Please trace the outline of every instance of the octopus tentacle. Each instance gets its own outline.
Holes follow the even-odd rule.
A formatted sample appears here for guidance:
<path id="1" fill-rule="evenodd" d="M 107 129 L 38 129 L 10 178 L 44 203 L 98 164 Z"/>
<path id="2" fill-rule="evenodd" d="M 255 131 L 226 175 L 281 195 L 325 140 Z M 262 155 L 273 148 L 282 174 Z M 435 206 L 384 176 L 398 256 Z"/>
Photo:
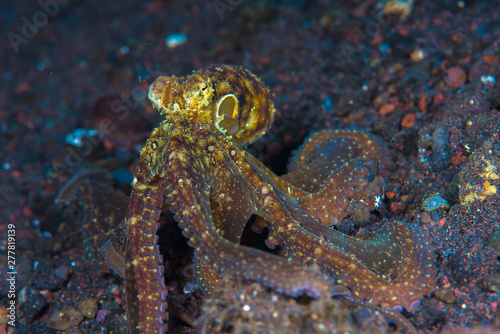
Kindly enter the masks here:
<path id="1" fill-rule="evenodd" d="M 128 328 L 130 333 L 139 333 L 166 332 L 168 328 L 166 323 L 168 319 L 167 306 L 167 290 L 164 283 L 162 258 L 157 245 L 158 238 L 156 234 L 159 227 L 158 220 L 160 216 L 163 196 L 165 185 L 162 179 L 157 177 L 152 177 L 145 162 L 141 159 L 136 170 L 127 219 L 127 236 L 125 282 L 127 304 Z"/>
<path id="2" fill-rule="evenodd" d="M 368 301 L 373 304 L 386 308 L 400 309 L 404 308 L 411 312 L 415 311 L 422 296 L 428 295 L 433 291 L 436 280 L 434 265 L 427 264 L 425 259 L 430 260 L 420 249 L 418 236 L 408 224 L 399 223 L 387 224 L 379 231 L 357 237 L 350 237 L 332 229 L 329 234 L 321 234 L 322 238 L 301 228 L 291 231 L 295 236 L 292 240 L 288 239 L 288 243 L 294 246 L 285 248 L 285 255 L 303 263 L 316 264 L 322 272 L 337 278 L 337 283 L 349 287 L 354 293 L 354 298 Z M 300 243 L 291 241 L 300 239 Z M 431 268 L 428 272 L 423 267 Z"/>
<path id="3" fill-rule="evenodd" d="M 109 267 L 115 271 L 120 277 L 125 278 L 125 271 L 126 265 L 125 252 L 117 237 L 113 236 L 100 248 L 102 256 L 104 257 Z"/>
<path id="4" fill-rule="evenodd" d="M 327 226 L 338 225 L 342 219 L 346 215 L 352 200 L 357 194 L 358 189 L 366 188 L 371 180 L 373 174 L 377 174 L 378 160 L 381 150 L 377 141 L 373 136 L 361 131 L 343 130 L 325 130 L 312 135 L 303 145 L 296 155 L 291 166 L 291 172 L 281 177 L 309 194 L 299 199 L 300 206 L 309 213 Z"/>
<path id="5" fill-rule="evenodd" d="M 110 268 L 123 274 L 123 270 L 119 269 L 120 263 L 120 256 L 113 256 L 111 252 L 102 254 L 102 247 L 108 243 L 110 239 L 113 239 L 115 244 L 124 239 L 124 227 L 121 223 L 125 219 L 126 211 L 122 209 L 127 207 L 129 200 L 128 196 L 117 194 L 110 188 L 98 182 L 87 179 L 77 184 L 76 190 L 76 196 L 79 200 L 79 204 L 82 210 L 83 216 L 83 231 L 84 243 L 88 256 L 92 260 L 94 268 L 99 271 L 108 272 Z M 115 267 L 109 265 L 111 262 L 116 264 Z M 122 258 L 122 265 L 124 269 L 124 263 Z"/>
<path id="6" fill-rule="evenodd" d="M 217 274 L 258 281 L 267 286 L 288 295 L 295 296 L 304 293 L 316 297 L 327 294 L 332 290 L 333 282 L 324 275 L 305 268 L 301 265 L 259 250 L 239 245 L 221 237 L 218 233 L 212 219 L 209 201 L 211 188 L 206 185 L 211 184 L 210 180 L 203 180 L 200 176 L 204 173 L 190 173 L 185 163 L 189 162 L 193 166 L 198 157 L 189 157 L 189 159 L 178 159 L 176 154 L 168 161 L 169 167 L 168 179 L 170 191 L 167 195 L 167 200 L 175 209 L 175 218 L 178 222 L 189 221 L 189 226 L 184 226 L 183 229 L 191 244 L 195 246 L 195 254 L 200 260 L 202 264 L 208 267 Z M 173 137 L 169 144 L 176 147 L 172 147 L 172 152 L 180 151 L 187 152 Z"/>
<path id="7" fill-rule="evenodd" d="M 333 194 L 338 193 L 337 184 L 333 178 L 324 178 L 325 185 L 315 184 L 319 194 L 311 194 L 295 200 L 288 195 L 288 187 L 285 183 L 266 192 L 264 199 L 256 201 L 256 205 L 271 231 L 270 235 L 276 240 L 282 240 L 284 244 L 284 256 L 305 264 L 316 263 L 322 272 L 330 276 L 342 277 L 336 281 L 352 289 L 357 299 L 370 299 L 374 304 L 389 308 L 403 307 L 410 311 L 415 310 L 415 302 L 431 292 L 435 281 L 432 261 L 429 268 L 429 276 L 422 266 L 429 260 L 419 246 L 423 242 L 409 225 L 402 223 L 388 224 L 378 231 L 355 237 L 347 236 L 322 224 L 310 214 L 310 208 L 304 206 L 303 198 L 317 199 L 316 204 L 323 202 L 321 197 L 326 193 Z M 234 146 L 235 153 L 230 157 L 239 168 L 245 171 L 247 188 L 252 193 L 258 193 L 264 184 L 275 184 L 272 179 L 274 176 L 249 155 Z M 338 167 L 337 172 L 351 164 L 351 168 L 345 171 L 352 171 L 356 161 L 362 159 L 373 160 L 367 152 L 363 157 L 349 156 L 343 160 L 344 165 Z M 378 145 L 370 135 L 362 134 L 361 138 L 365 138 L 372 147 L 373 159 L 379 150 Z M 336 133 L 320 133 L 324 138 L 335 137 Z M 318 154 L 322 158 L 332 154 Z M 314 161 L 299 168 L 310 166 Z M 253 168 L 246 168 L 250 162 Z M 348 140 L 342 141 L 348 146 Z M 328 144 L 323 148 L 328 151 Z M 276 243 L 271 239 L 271 246 Z M 229 147 L 231 143 L 223 143 Z M 224 141 L 223 137 L 217 140 Z M 299 169 L 295 172 L 303 172 Z"/>
<path id="8" fill-rule="evenodd" d="M 346 252 L 351 252 L 352 247 L 358 249 L 356 255 L 374 278 L 365 280 L 371 283 L 366 284 L 358 279 L 359 275 L 356 269 L 345 270 L 343 277 L 337 282 L 352 287 L 356 297 L 369 296 L 367 300 L 371 303 L 387 308 L 393 308 L 399 310 L 404 308 L 410 312 L 415 311 L 422 296 L 427 296 L 433 291 L 436 280 L 436 271 L 432 270 L 429 275 L 423 270 L 423 266 L 428 266 L 425 262 L 429 259 L 426 254 L 421 251 L 420 245 L 422 241 L 411 225 L 400 222 L 396 222 L 391 224 L 387 224 L 378 231 L 351 238 L 348 243 L 343 245 L 337 241 L 336 245 L 344 248 Z M 435 268 L 433 264 L 429 267 Z"/>

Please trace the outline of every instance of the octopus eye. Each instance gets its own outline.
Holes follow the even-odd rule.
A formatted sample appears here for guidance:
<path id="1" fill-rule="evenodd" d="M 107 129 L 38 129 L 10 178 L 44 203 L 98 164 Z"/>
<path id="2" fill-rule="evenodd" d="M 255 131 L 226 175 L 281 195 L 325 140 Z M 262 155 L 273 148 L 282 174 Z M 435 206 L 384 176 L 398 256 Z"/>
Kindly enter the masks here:
<path id="1" fill-rule="evenodd" d="M 200 85 L 200 89 L 203 91 L 205 91 L 207 89 L 208 85 L 205 83 L 201 83 Z"/>
<path id="2" fill-rule="evenodd" d="M 219 116 L 234 118 L 237 116 L 237 112 L 236 107 L 238 101 L 237 101 L 236 97 L 232 94 L 228 94 L 221 99 L 218 105 L 218 109 L 217 111 Z"/>
<path id="3" fill-rule="evenodd" d="M 233 94 L 229 94 L 222 97 L 217 106 L 217 125 L 221 131 L 230 135 L 234 134 L 239 128 L 237 123 L 238 113 L 238 100 Z"/>

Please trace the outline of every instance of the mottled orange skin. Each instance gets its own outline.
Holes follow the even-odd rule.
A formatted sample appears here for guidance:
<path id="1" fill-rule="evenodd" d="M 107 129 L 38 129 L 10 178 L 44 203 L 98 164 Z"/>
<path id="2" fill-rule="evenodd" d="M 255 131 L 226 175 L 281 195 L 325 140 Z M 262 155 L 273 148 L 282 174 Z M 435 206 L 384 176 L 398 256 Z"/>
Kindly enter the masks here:
<path id="1" fill-rule="evenodd" d="M 374 137 L 363 132 L 346 130 L 320 132 L 309 138 L 297 155 L 291 173 L 279 178 L 241 147 L 255 140 L 269 129 L 275 111 L 271 94 L 258 78 L 241 67 L 218 65 L 200 70 L 187 77 L 160 77 L 150 87 L 149 98 L 166 119 L 152 133 L 143 150 L 136 170 L 126 224 L 125 284 L 129 332 L 152 333 L 166 331 L 168 318 L 162 260 L 157 244 L 158 221 L 163 199 L 167 201 L 190 245 L 195 248 L 195 274 L 202 290 L 208 294 L 222 276 L 253 280 L 291 296 L 303 293 L 316 297 L 335 294 L 335 280 L 353 292 L 353 298 L 386 308 L 404 308 L 413 312 L 422 296 L 432 292 L 436 271 L 432 261 L 434 256 L 427 241 L 419 236 L 409 225 L 397 222 L 386 225 L 379 231 L 351 238 L 330 227 L 342 218 L 356 194 L 368 185 L 373 175 L 377 173 L 380 148 Z M 241 245 L 239 241 L 248 218 L 255 213 L 259 217 L 254 227 L 257 231 L 265 226 L 271 230 L 267 242 L 270 247 L 282 245 L 282 257 Z M 123 262 L 120 258 L 113 260 L 120 247 L 109 245 L 103 253 L 110 266 Z"/>

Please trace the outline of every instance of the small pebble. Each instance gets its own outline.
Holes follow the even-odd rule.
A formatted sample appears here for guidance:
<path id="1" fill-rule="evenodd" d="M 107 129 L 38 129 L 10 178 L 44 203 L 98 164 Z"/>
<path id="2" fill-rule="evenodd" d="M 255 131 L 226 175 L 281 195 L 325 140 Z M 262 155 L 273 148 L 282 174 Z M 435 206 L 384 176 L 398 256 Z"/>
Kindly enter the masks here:
<path id="1" fill-rule="evenodd" d="M 331 96 L 326 96 L 324 100 L 321 105 L 322 105 L 323 109 L 329 114 L 331 114 L 333 112 L 333 108 L 332 101 L 330 97 Z"/>
<path id="2" fill-rule="evenodd" d="M 111 300 L 103 301 L 101 304 L 101 309 L 104 309 L 113 312 L 117 312 L 122 309 L 116 301 L 116 298 L 115 300 Z"/>
<path id="3" fill-rule="evenodd" d="M 67 307 L 60 311 L 52 315 L 47 321 L 47 326 L 53 329 L 64 331 L 78 326 L 84 319 L 84 317 L 80 311 L 76 308 L 71 306 L 67 306 Z"/>
<path id="4" fill-rule="evenodd" d="M 354 202 L 350 206 L 348 210 L 349 214 L 353 217 L 355 226 L 363 226 L 368 220 L 370 216 L 370 210 L 368 206 L 366 204 L 362 203 L 358 203 Z"/>
<path id="5" fill-rule="evenodd" d="M 57 291 L 62 287 L 69 277 L 69 271 L 66 266 L 62 266 L 50 265 L 44 262 L 39 262 L 34 272 L 33 279 L 33 287 L 39 290 L 46 290 Z"/>
<path id="6" fill-rule="evenodd" d="M 23 319 L 28 322 L 32 322 L 42 311 L 47 304 L 47 300 L 38 290 L 27 287 L 23 287 L 19 294 L 19 316 L 22 316 Z"/>
<path id="7" fill-rule="evenodd" d="M 406 209 L 406 205 L 404 203 L 398 202 L 392 202 L 390 206 L 391 212 L 392 212 L 397 215 L 399 215 L 403 213 Z"/>
<path id="8" fill-rule="evenodd" d="M 100 323 L 104 323 L 106 320 L 110 312 L 109 311 L 105 309 L 102 309 L 97 312 L 97 322 Z"/>
<path id="9" fill-rule="evenodd" d="M 59 279 L 60 278 L 62 281 L 66 282 L 69 277 L 70 272 L 69 271 L 68 267 L 64 266 L 60 266 L 55 269 L 55 273 Z"/>
<path id="10" fill-rule="evenodd" d="M 496 78 L 491 75 L 482 75 L 480 80 L 481 80 L 482 83 L 487 84 L 495 84 L 496 82 Z"/>
<path id="11" fill-rule="evenodd" d="M 430 214 L 426 212 L 422 212 L 421 216 L 420 219 L 421 217 L 421 222 L 424 224 L 429 224 L 431 221 Z"/>
<path id="12" fill-rule="evenodd" d="M 500 275 L 498 274 L 492 274 L 488 276 L 483 280 L 483 285 L 486 290 L 495 293 L 499 293 L 500 291 Z"/>
<path id="13" fill-rule="evenodd" d="M 83 129 L 77 128 L 79 129 L 75 129 L 73 133 L 68 134 L 65 138 L 65 142 L 71 145 L 82 148 L 84 145 L 84 137 L 92 137 L 97 136 L 97 132 L 93 129 L 89 130 Z"/>
<path id="14" fill-rule="evenodd" d="M 410 55 L 410 59 L 413 61 L 420 61 L 424 59 L 425 59 L 425 53 L 423 49 L 419 47 L 413 50 Z"/>
<path id="15" fill-rule="evenodd" d="M 8 316 L 9 315 L 9 311 L 4 307 L 0 307 L 0 327 L 4 327 L 4 329 L 7 325 L 9 320 L 10 320 Z"/>
<path id="16" fill-rule="evenodd" d="M 383 116 L 389 115 L 390 114 L 394 112 L 395 108 L 396 107 L 392 104 L 384 104 L 379 110 L 379 114 Z"/>
<path id="17" fill-rule="evenodd" d="M 83 300 L 78 304 L 78 308 L 83 315 L 87 318 L 91 319 L 95 317 L 98 309 L 97 301 L 96 298 L 89 298 L 84 300 Z"/>
<path id="18" fill-rule="evenodd" d="M 448 209 L 449 205 L 447 201 L 442 197 L 438 194 L 436 193 L 431 195 L 426 199 L 422 202 L 422 207 L 425 211 L 429 212 L 433 211 L 437 209 Z"/>
<path id="19" fill-rule="evenodd" d="M 433 157 L 433 167 L 438 170 L 442 170 L 448 167 L 451 163 L 451 159 L 449 151 L 450 139 L 450 132 L 443 126 L 438 126 L 432 134 L 432 149 L 434 154 Z"/>
<path id="20" fill-rule="evenodd" d="M 172 48 L 181 45 L 185 43 L 187 39 L 186 35 L 183 33 L 175 33 L 167 36 L 166 41 L 166 43 L 167 47 Z"/>
<path id="21" fill-rule="evenodd" d="M 120 293 L 120 288 L 119 290 L 118 286 L 114 285 L 111 285 L 111 293 L 116 296 L 118 296 Z"/>
<path id="22" fill-rule="evenodd" d="M 488 239 L 488 246 L 494 249 L 495 251 L 500 252 L 500 230 L 497 230 L 492 233 L 491 234 Z"/>
<path id="23" fill-rule="evenodd" d="M 410 128 L 416 125 L 417 124 L 418 114 L 416 113 L 410 113 L 406 115 L 405 115 L 401 122 L 401 126 L 404 128 Z"/>
<path id="24" fill-rule="evenodd" d="M 192 292 L 194 288 L 192 284 L 188 282 L 188 284 L 187 282 L 183 289 L 184 294 L 188 294 Z"/>
<path id="25" fill-rule="evenodd" d="M 434 292 L 435 296 L 442 301 L 448 304 L 453 304 L 457 302 L 457 299 L 452 290 L 448 288 L 440 288 Z"/>
<path id="26" fill-rule="evenodd" d="M 451 88 L 453 89 L 457 89 L 463 86 L 465 83 L 467 76 L 464 70 L 459 67 L 452 67 L 447 70 L 446 69 L 444 80 L 447 85 Z"/>

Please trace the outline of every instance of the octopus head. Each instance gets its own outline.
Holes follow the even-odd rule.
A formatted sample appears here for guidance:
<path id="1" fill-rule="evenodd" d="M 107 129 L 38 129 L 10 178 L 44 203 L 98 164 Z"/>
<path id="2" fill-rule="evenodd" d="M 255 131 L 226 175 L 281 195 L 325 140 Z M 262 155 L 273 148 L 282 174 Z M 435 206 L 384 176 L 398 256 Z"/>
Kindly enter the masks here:
<path id="1" fill-rule="evenodd" d="M 249 144 L 265 133 L 271 125 L 275 111 L 271 93 L 260 80 L 247 70 L 241 67 L 226 65 L 212 65 L 212 66 L 196 71 L 192 75 L 180 78 L 173 76 L 168 77 L 162 76 L 156 79 L 152 84 L 149 90 L 148 96 L 155 108 L 171 122 L 182 120 L 187 120 L 192 123 L 200 123 L 209 124 L 214 127 L 214 131 L 219 131 L 233 140 L 236 144 Z"/>
<path id="2" fill-rule="evenodd" d="M 206 112 L 206 107 L 210 104 L 213 97 L 214 89 L 209 77 L 203 76 L 195 76 L 193 75 L 186 78 L 173 76 L 160 76 L 152 83 L 149 89 L 148 96 L 154 107 L 163 115 L 174 120 L 190 118 L 197 118 Z"/>

